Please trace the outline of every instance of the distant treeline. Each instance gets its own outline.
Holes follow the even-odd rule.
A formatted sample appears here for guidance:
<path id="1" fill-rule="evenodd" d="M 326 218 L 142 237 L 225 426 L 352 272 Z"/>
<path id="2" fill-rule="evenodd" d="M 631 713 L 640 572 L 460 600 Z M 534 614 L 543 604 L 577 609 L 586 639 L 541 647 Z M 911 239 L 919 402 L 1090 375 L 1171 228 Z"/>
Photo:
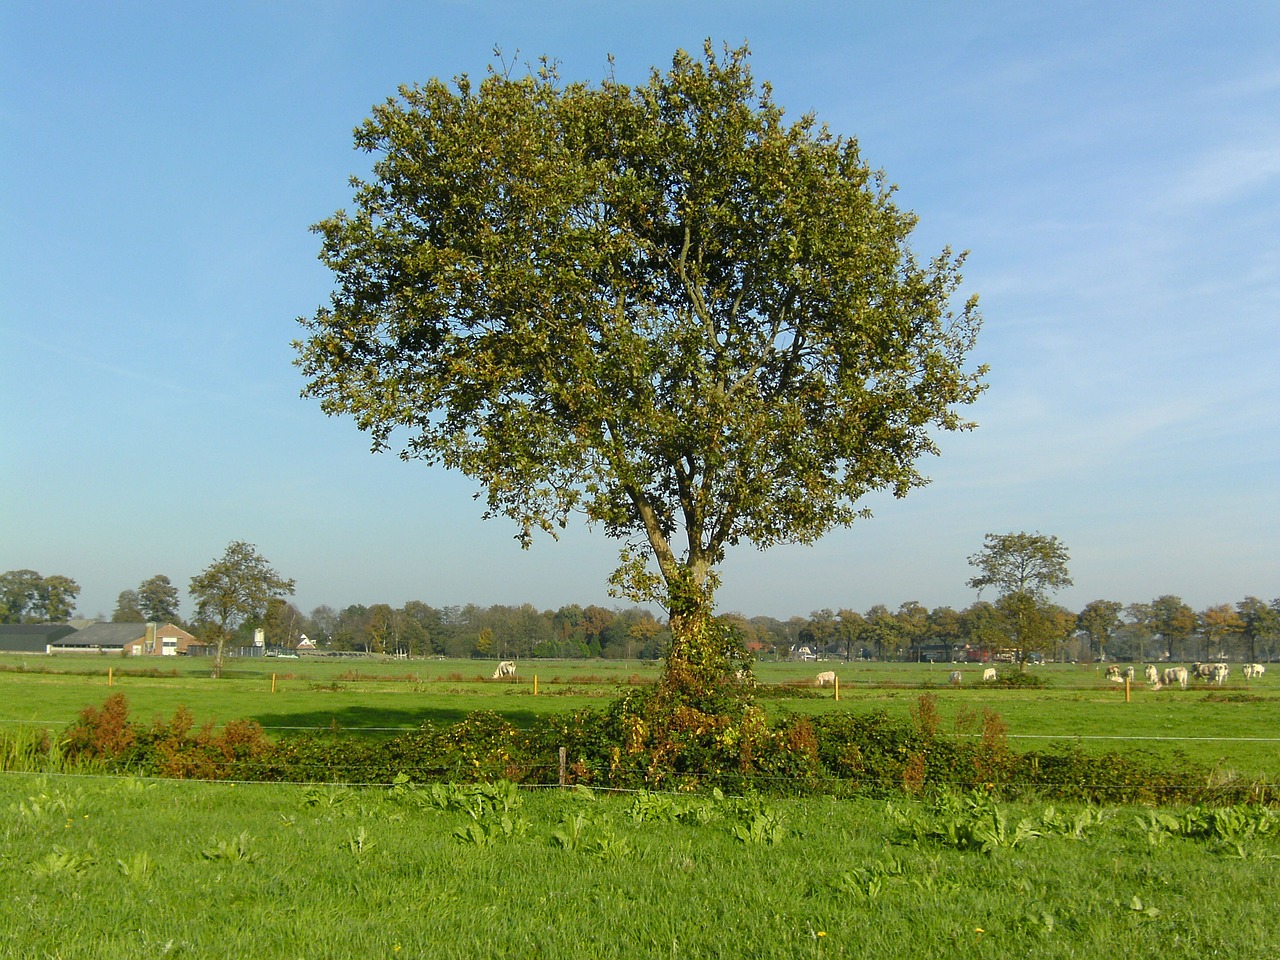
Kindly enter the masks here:
<path id="1" fill-rule="evenodd" d="M 387 604 L 353 605 L 340 611 L 323 605 L 305 615 L 290 603 L 278 601 L 271 606 L 264 624 L 270 644 L 294 648 L 305 635 L 320 649 L 428 656 L 511 658 L 530 657 L 587 657 L 655 659 L 663 655 L 669 636 L 665 622 L 646 609 L 569 605 L 541 612 L 532 605 L 452 606 L 437 608 L 416 600 L 396 609 Z M 1115 601 L 1093 601 L 1078 613 L 1050 604 L 1046 614 L 1055 626 L 1038 651 L 1048 658 L 1067 660 L 1270 660 L 1280 655 L 1280 598 L 1268 604 L 1253 597 L 1196 611 L 1173 595 L 1165 595 L 1149 603 L 1124 605 Z M 997 606 L 981 600 L 960 611 L 947 607 L 927 608 L 913 600 L 893 610 L 878 604 L 864 612 L 821 610 L 786 620 L 730 613 L 721 615 L 758 659 L 786 658 L 804 647 L 820 656 L 887 659 L 949 658 L 963 651 L 1005 652 L 1010 642 Z"/>

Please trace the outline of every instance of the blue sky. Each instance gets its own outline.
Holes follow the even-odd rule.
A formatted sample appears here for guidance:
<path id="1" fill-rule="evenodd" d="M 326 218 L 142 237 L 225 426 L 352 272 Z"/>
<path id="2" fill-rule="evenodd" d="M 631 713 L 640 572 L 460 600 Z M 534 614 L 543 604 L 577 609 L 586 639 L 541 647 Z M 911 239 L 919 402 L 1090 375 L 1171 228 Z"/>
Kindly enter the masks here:
<path id="1" fill-rule="evenodd" d="M 401 84 L 483 71 L 496 45 L 520 61 L 553 56 L 567 79 L 599 81 L 612 53 L 620 80 L 640 81 L 681 47 L 697 51 L 705 38 L 752 45 L 753 68 L 792 118 L 811 110 L 836 133 L 854 137 L 920 218 L 914 248 L 926 257 L 945 245 L 970 250 L 964 292 L 980 294 L 985 323 L 975 359 L 992 365 L 975 432 L 942 437 L 942 455 L 923 464 L 934 483 L 903 500 L 872 498 L 875 517 L 809 547 L 737 548 L 724 564 L 720 609 L 781 617 L 911 600 L 960 608 L 973 601 L 967 560 L 988 532 L 1043 531 L 1068 545 L 1075 585 L 1057 597 L 1074 610 L 1100 597 L 1134 603 L 1172 592 L 1196 607 L 1280 594 L 1280 9 L 1269 2 L 701 3 L 75 3 L 8 1 L 0 9 L 0 570 L 29 568 L 79 581 L 81 615 L 110 614 L 119 592 L 161 572 L 182 589 L 234 539 L 250 540 L 297 588 L 298 607 L 421 600 L 431 604 L 621 604 L 605 591 L 616 544 L 583 525 L 521 552 L 507 522 L 485 520 L 467 477 L 370 453 L 365 436 L 302 398 L 290 344 L 332 286 L 309 226 L 351 201 L 347 179 L 369 163 L 352 149 L 351 129 Z"/>

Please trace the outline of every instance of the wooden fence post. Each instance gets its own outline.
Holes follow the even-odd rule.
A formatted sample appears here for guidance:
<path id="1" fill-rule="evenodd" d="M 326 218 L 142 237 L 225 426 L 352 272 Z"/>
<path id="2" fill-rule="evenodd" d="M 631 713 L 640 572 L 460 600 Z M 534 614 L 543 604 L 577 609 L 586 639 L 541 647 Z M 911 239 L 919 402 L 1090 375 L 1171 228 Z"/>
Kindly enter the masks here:
<path id="1" fill-rule="evenodd" d="M 567 749 L 562 745 L 559 749 L 559 786 L 562 788 L 566 786 L 566 763 Z"/>
<path id="2" fill-rule="evenodd" d="M 840 688 L 838 676 L 834 679 L 834 700 L 839 702 L 840 698 Z"/>

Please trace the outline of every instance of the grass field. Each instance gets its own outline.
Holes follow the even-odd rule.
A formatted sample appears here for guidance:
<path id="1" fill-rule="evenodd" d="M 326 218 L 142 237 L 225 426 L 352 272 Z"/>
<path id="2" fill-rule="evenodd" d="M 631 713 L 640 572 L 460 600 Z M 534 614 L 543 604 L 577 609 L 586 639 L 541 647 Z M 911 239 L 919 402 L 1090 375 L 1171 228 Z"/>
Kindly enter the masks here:
<path id="1" fill-rule="evenodd" d="M 996 803 L 972 793 L 886 801 L 741 797 L 403 784 L 392 788 L 226 783 L 4 773 L 0 775 L 0 957 L 78 958 L 418 958 L 937 958 L 1268 958 L 1280 956 L 1274 917 L 1274 864 L 1280 857 L 1280 816 L 1268 808 L 1165 809 Z M 224 680 L 213 681 L 200 660 L 161 661 L 159 671 L 135 659 L 0 658 L 0 724 L 62 730 L 83 706 L 124 692 L 136 717 L 166 716 L 185 704 L 199 721 L 255 718 L 275 734 L 337 725 L 374 736 L 487 708 L 518 721 L 546 712 L 605 705 L 629 684 L 654 680 L 657 665 L 582 661 L 523 663 L 519 684 L 489 681 L 492 665 L 479 662 L 236 661 Z M 813 666 L 763 663 L 758 675 L 777 694 L 761 700 L 774 713 L 881 710 L 905 716 L 923 693 L 936 694 L 943 718 L 989 708 L 1005 717 L 1014 748 L 1043 749 L 1048 736 L 1081 737 L 1084 745 L 1220 761 L 1251 776 L 1277 776 L 1280 693 L 1267 682 L 1157 693 L 1110 684 L 1088 668 L 1050 666 L 1050 685 L 1040 690 L 983 687 L 976 669 L 958 689 L 945 685 L 945 669 L 906 664 L 839 664 L 841 700 L 807 686 Z"/>
<path id="2" fill-rule="evenodd" d="M 210 680 L 208 660 L 179 658 L 145 662 L 111 657 L 15 657 L 0 657 L 0 722 L 64 730 L 86 704 L 100 704 L 110 693 L 124 693 L 134 718 L 168 717 L 184 705 L 198 722 L 254 719 L 273 735 L 333 728 L 376 735 L 416 728 L 424 722 L 453 723 L 475 710 L 493 710 L 522 725 L 543 714 L 607 705 L 628 684 L 653 681 L 659 673 L 656 663 L 631 661 L 531 661 L 521 664 L 518 683 L 489 680 L 494 664 L 483 661 L 397 661 L 306 658 L 236 660 L 221 681 Z M 964 684 L 948 687 L 946 665 L 891 663 L 827 663 L 841 678 L 841 700 L 810 687 L 815 665 L 761 663 L 756 668 L 762 685 L 785 693 L 794 684 L 797 695 L 761 699 L 771 714 L 882 710 L 905 718 L 924 691 L 936 694 L 945 725 L 964 711 L 993 710 L 1001 715 L 1014 750 L 1044 750 L 1055 744 L 1078 742 L 1085 750 L 1139 751 L 1158 757 L 1184 756 L 1196 762 L 1253 777 L 1280 779 L 1280 679 L 1267 675 L 1246 685 L 1235 671 L 1227 686 L 1153 692 L 1136 683 L 1126 701 L 1124 686 L 1106 681 L 1094 667 L 1052 664 L 1036 668 L 1050 681 L 1043 689 L 1006 688 L 980 684 L 980 668 L 966 666 Z"/>
<path id="3" fill-rule="evenodd" d="M 960 802 L 789 801 L 640 794 L 603 796 L 574 791 L 461 788 L 348 789 L 0 774 L 3 846 L 0 852 L 0 956 L 81 960 L 169 957 L 232 958 L 732 958 L 1130 958 L 1274 957 L 1280 954 L 1274 915 L 1273 863 L 1280 854 L 1280 829 L 1270 811 L 1239 812 L 1206 828 L 1203 813 L 1109 808 L 996 807 L 968 813 Z"/>

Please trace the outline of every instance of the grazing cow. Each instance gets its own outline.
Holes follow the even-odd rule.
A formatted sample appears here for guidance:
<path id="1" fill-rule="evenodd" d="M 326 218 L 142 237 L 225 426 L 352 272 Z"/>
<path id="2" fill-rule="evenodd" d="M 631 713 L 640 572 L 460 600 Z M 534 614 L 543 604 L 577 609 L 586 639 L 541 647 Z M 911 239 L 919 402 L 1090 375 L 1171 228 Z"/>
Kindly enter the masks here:
<path id="1" fill-rule="evenodd" d="M 1242 669 L 1246 681 L 1262 676 L 1265 672 L 1265 666 L 1257 663 L 1245 663 Z"/>
<path id="2" fill-rule="evenodd" d="M 1113 663 L 1106 668 L 1105 676 L 1107 680 L 1111 681 L 1120 682 L 1122 679 L 1119 666 Z"/>
<path id="3" fill-rule="evenodd" d="M 819 673 L 816 678 L 815 684 L 820 687 L 827 686 L 833 686 L 836 681 L 836 673 L 833 671 L 825 671 Z"/>
<path id="4" fill-rule="evenodd" d="M 516 664 L 512 661 L 501 661 L 495 670 L 492 679 L 513 678 L 516 676 Z"/>
<path id="5" fill-rule="evenodd" d="M 1156 686 L 1160 684 L 1160 677 L 1157 668 L 1151 664 L 1147 664 L 1144 669 L 1144 679 L 1149 685 Z"/>
<path id="6" fill-rule="evenodd" d="M 1130 664 L 1123 672 L 1124 679 L 1131 682 L 1135 680 L 1136 676 L 1135 668 Z"/>
<path id="7" fill-rule="evenodd" d="M 1215 685 L 1222 686 L 1225 682 L 1229 673 L 1229 666 L 1225 663 L 1216 663 L 1212 665 L 1212 680 Z"/>
<path id="8" fill-rule="evenodd" d="M 962 681 L 962 673 L 958 670 L 950 672 L 949 679 L 949 683 L 954 686 L 960 685 Z"/>
<path id="9" fill-rule="evenodd" d="M 997 680 L 997 672 L 995 668 L 989 667 L 984 670 L 982 678 L 983 682 L 993 682 Z"/>
<path id="10" fill-rule="evenodd" d="M 1190 675 L 1192 679 L 1201 680 L 1208 682 L 1212 681 L 1214 673 L 1214 664 L 1208 663 L 1195 662 L 1190 669 Z"/>
<path id="11" fill-rule="evenodd" d="M 1186 690 L 1188 685 L 1188 670 L 1184 667 L 1171 667 L 1164 670 L 1162 678 L 1163 685 L 1172 687 L 1176 682 L 1182 690 Z"/>

